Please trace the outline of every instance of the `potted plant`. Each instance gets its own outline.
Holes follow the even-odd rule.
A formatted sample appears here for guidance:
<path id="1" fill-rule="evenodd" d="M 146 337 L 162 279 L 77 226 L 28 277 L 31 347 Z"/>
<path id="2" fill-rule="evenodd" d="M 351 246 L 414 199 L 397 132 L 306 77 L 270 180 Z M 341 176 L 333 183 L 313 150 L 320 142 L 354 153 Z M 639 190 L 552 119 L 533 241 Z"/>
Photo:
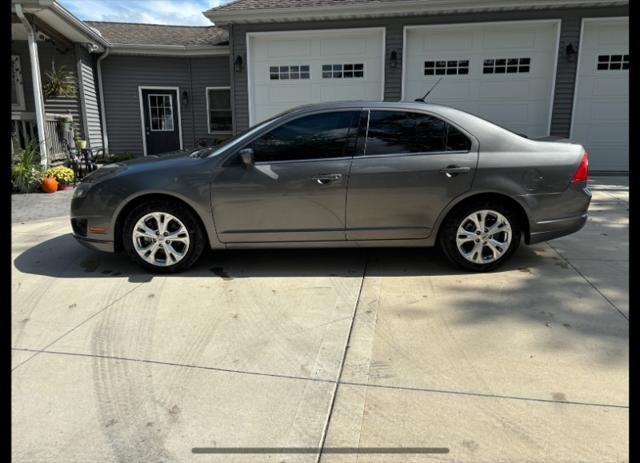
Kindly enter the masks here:
<path id="1" fill-rule="evenodd" d="M 75 88 L 75 81 L 73 76 L 66 66 L 62 65 L 57 68 L 56 69 L 54 61 L 52 61 L 52 70 L 46 73 L 45 72 L 46 81 L 43 85 L 43 92 L 46 98 L 55 97 L 68 97 L 75 96 L 76 89 Z"/>
<path id="2" fill-rule="evenodd" d="M 47 176 L 55 179 L 58 183 L 58 190 L 63 190 L 68 188 L 69 184 L 73 182 L 74 178 L 74 174 L 73 170 L 67 167 L 63 166 L 57 166 L 50 168 L 47 172 Z"/>
<path id="3" fill-rule="evenodd" d="M 86 149 L 86 140 L 76 137 L 75 140 L 75 144 L 77 149 L 82 150 L 82 149 Z"/>
<path id="4" fill-rule="evenodd" d="M 27 145 L 18 155 L 11 167 L 11 179 L 13 190 L 20 193 L 29 193 L 35 191 L 38 186 L 40 186 L 44 174 L 40 165 L 33 163 L 36 150 L 36 144 L 35 140 L 31 140 Z"/>

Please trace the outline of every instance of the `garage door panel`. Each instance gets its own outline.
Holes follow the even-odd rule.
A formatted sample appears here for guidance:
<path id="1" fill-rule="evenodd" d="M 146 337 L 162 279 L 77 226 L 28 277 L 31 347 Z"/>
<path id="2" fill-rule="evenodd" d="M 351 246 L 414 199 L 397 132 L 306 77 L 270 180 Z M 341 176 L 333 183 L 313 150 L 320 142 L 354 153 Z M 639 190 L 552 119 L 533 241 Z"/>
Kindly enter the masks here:
<path id="1" fill-rule="evenodd" d="M 382 99 L 383 63 L 383 37 L 384 33 L 382 29 L 365 29 L 363 30 L 344 30 L 296 32 L 284 32 L 276 34 L 255 34 L 249 38 L 249 86 L 251 123 L 254 124 L 285 110 L 299 105 L 328 101 L 362 99 L 369 100 L 378 100 Z M 290 72 L 285 80 L 271 78 L 270 67 L 289 69 L 293 66 L 309 66 L 309 74 L 306 78 L 298 77 L 292 80 Z M 323 76 L 323 66 L 331 65 L 332 73 Z M 333 66 L 339 67 L 334 75 Z"/>
<path id="2" fill-rule="evenodd" d="M 594 170 L 628 170 L 628 117 L 628 97 L 629 93 L 628 70 L 622 68 L 618 65 L 616 69 L 610 69 L 611 57 L 628 55 L 628 18 L 612 18 L 610 19 L 590 19 L 583 22 L 581 37 L 571 133 L 571 138 L 585 145 L 589 155 L 590 167 Z M 603 56 L 604 62 L 599 59 Z"/>
<path id="3" fill-rule="evenodd" d="M 559 21 L 528 21 L 519 23 L 483 23 L 459 25 L 412 27 L 406 29 L 404 92 L 403 97 L 406 102 L 422 96 L 442 77 L 441 81 L 429 97 L 429 101 L 451 106 L 474 113 L 531 136 L 548 135 L 554 79 Z M 439 62 L 468 62 L 468 71 L 464 73 L 454 69 L 451 73 L 427 75 L 426 66 L 433 61 L 437 67 Z M 493 60 L 493 65 L 485 68 L 485 60 Z M 514 119 L 513 108 L 521 108 Z M 501 104 L 506 112 L 500 113 Z"/>

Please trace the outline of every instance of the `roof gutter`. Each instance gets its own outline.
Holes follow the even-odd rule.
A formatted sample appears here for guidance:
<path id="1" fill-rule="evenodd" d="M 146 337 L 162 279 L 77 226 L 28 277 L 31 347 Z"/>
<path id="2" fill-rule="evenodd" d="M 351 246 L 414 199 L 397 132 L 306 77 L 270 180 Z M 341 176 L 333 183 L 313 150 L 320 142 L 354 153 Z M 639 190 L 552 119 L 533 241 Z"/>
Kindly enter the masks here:
<path id="1" fill-rule="evenodd" d="M 170 56 L 225 56 L 229 54 L 229 46 L 225 45 L 220 46 L 202 45 L 168 45 L 146 44 L 127 44 L 112 43 L 111 55 L 147 55 Z"/>
<path id="2" fill-rule="evenodd" d="M 103 147 L 106 154 L 109 154 L 108 138 L 106 117 L 106 113 L 104 101 L 103 87 L 102 74 L 101 63 L 109 54 L 110 49 L 107 47 L 102 55 L 97 59 L 96 63 L 97 67 L 98 87 L 100 110 L 102 132 L 103 142 Z"/>
<path id="3" fill-rule="evenodd" d="M 223 6 L 203 12 L 205 16 L 218 26 L 222 26 L 234 23 L 258 23 L 329 19 L 341 19 L 401 16 L 410 16 L 424 14 L 453 13 L 510 10 L 522 10 L 546 8 L 592 7 L 599 6 L 624 6 L 629 4 L 629 0 L 532 0 L 525 2 L 518 0 L 397 0 L 384 2 L 372 2 L 334 6 L 245 9 L 227 9 Z"/>

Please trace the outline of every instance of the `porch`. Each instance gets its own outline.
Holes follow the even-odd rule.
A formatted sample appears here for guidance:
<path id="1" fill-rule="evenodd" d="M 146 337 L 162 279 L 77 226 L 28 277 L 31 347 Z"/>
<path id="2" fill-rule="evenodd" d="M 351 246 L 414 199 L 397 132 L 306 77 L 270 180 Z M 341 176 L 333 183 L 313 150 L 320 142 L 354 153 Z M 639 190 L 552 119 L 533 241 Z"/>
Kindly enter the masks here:
<path id="1" fill-rule="evenodd" d="M 73 117 L 67 114 L 45 113 L 44 122 L 44 144 L 46 147 L 47 157 L 46 164 L 50 166 L 62 163 L 66 160 L 68 156 L 66 147 L 73 146 L 74 135 L 73 122 Z M 16 156 L 31 143 L 41 147 L 35 112 L 13 112 L 11 119 L 11 153 L 12 159 Z M 44 165 L 45 163 L 38 151 L 37 156 Z"/>

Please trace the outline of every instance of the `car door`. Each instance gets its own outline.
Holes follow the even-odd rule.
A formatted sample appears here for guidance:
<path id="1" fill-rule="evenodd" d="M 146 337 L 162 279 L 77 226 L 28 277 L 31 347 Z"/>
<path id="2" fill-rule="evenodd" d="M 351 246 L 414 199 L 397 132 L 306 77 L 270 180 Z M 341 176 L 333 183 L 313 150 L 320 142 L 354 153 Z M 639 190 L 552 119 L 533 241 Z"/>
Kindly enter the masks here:
<path id="1" fill-rule="evenodd" d="M 308 114 L 283 123 L 240 147 L 216 172 L 211 189 L 213 212 L 218 238 L 225 243 L 345 240 L 345 215 L 346 189 L 350 164 L 356 144 L 360 109 Z M 253 150 L 255 164 L 249 168 L 241 161 L 239 151 L 246 148 Z"/>
<path id="2" fill-rule="evenodd" d="M 477 142 L 467 133 L 442 119 L 431 114 L 398 110 L 383 110 L 371 109 L 369 115 L 364 153 L 353 158 L 349 181 L 347 199 L 347 240 L 413 239 L 425 238 L 429 235 L 440 212 L 452 199 L 470 189 L 477 164 Z"/>

